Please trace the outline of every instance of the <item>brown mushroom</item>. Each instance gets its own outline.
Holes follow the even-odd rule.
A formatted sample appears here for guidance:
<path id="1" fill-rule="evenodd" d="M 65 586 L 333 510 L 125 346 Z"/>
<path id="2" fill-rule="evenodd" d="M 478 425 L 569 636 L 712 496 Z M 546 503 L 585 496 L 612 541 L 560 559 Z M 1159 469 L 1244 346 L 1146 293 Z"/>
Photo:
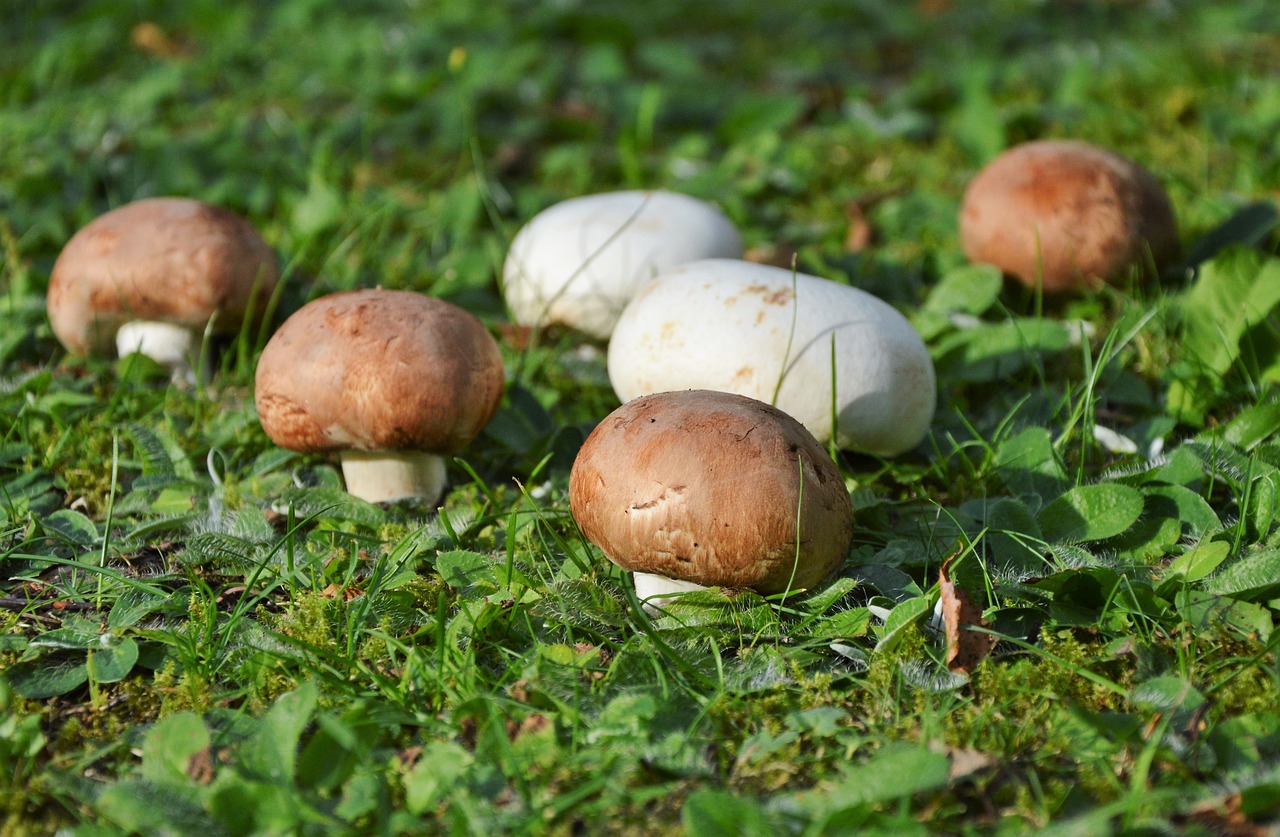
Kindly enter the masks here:
<path id="1" fill-rule="evenodd" d="M 504 386 L 504 369 L 497 344 L 476 317 L 450 303 L 410 291 L 362 290 L 329 295 L 308 303 L 287 319 L 265 347 L 257 368 L 255 401 L 263 428 L 278 446 L 305 452 L 338 451 L 348 492 L 373 503 L 419 496 L 432 505 L 441 495 L 446 477 L 443 457 L 460 451 L 490 420 L 500 404 Z"/>
<path id="2" fill-rule="evenodd" d="M 744 396 L 701 390 L 653 394 L 630 401 L 611 413 L 589 436 L 575 460 L 570 477 L 570 508 L 583 534 L 619 566 L 634 573 L 637 594 L 642 600 L 706 586 L 746 587 L 767 595 L 814 588 L 837 570 L 847 555 L 853 532 L 853 506 L 837 466 L 810 433 L 795 419 L 768 404 Z"/>
<path id="3" fill-rule="evenodd" d="M 226 209 L 188 198 L 152 198 L 136 201 L 103 214 L 76 233 L 64 247 L 51 272 L 48 293 L 48 313 L 54 333 L 69 351 L 79 354 L 109 353 L 113 341 L 121 355 L 138 350 L 169 366 L 178 375 L 190 375 L 190 361 L 206 328 L 220 334 L 239 331 L 246 315 L 260 316 L 280 277 L 275 254 L 247 221 Z"/>
<path id="4" fill-rule="evenodd" d="M 1147 272 L 1170 265 L 1181 250 L 1171 202 L 1158 180 L 1143 167 L 1115 153 L 1081 141 L 1046 140 L 1021 144 L 995 157 L 969 184 L 964 195 L 960 216 L 960 232 L 965 253 L 972 262 L 993 264 L 1030 287 L 1041 285 L 1046 292 L 1077 290 L 1123 279 L 1133 268 Z"/>

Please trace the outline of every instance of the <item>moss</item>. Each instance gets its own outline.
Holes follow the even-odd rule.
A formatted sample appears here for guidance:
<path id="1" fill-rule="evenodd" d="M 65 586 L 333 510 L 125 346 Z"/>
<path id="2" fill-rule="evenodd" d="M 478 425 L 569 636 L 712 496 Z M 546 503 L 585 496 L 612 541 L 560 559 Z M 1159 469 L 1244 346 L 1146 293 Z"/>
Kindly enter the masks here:
<path id="1" fill-rule="evenodd" d="M 162 703 L 160 715 L 165 716 L 183 711 L 189 711 L 200 713 L 206 712 L 212 702 L 212 692 L 209 682 L 198 673 L 187 670 L 180 671 L 175 663 L 171 662 L 155 672 L 151 685 L 161 696 Z"/>

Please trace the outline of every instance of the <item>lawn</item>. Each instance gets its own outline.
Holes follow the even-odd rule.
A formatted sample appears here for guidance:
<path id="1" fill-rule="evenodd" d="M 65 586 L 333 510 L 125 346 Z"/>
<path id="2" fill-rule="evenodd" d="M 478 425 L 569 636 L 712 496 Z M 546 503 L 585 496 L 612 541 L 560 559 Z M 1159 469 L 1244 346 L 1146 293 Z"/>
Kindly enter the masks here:
<path id="1" fill-rule="evenodd" d="M 649 3 L 426 0 L 134 3 L 52 0 L 6 11 L 0 46 L 0 834 L 913 834 L 1259 834 L 1280 818 L 1280 286 L 1280 37 L 1273 0 L 991 0 Z M 569 515 L 569 469 L 588 432 L 619 404 L 606 374 L 606 344 L 563 328 L 531 333 L 510 323 L 498 280 L 512 236 L 542 208 L 589 193 L 656 186 L 714 202 L 741 231 L 749 258 L 867 289 L 903 312 L 925 341 L 937 372 L 938 408 L 925 442 L 894 459 L 836 452 L 855 510 L 855 542 L 834 582 L 796 598 L 708 589 L 651 614 Z M 475 313 L 501 344 L 507 389 L 495 419 L 455 460 L 440 505 L 368 503 L 346 495 L 336 459 L 274 446 L 254 412 L 254 373 L 269 327 L 210 342 L 211 372 L 186 385 L 146 358 L 73 357 L 54 338 L 44 304 L 51 268 L 65 242 L 96 215 L 141 197 L 198 197 L 247 217 L 280 257 L 284 277 L 269 326 L 326 293 L 377 286 L 430 293 Z M 1143 163 L 1166 187 L 1177 215 L 1185 260 L 1157 281 L 1047 298 L 966 261 L 956 230 L 963 188 L 985 163 L 1012 144 L 1048 137 L 1085 139 Z M 990 657 L 957 672 L 935 612 L 954 587 L 967 592 L 998 641 Z"/>

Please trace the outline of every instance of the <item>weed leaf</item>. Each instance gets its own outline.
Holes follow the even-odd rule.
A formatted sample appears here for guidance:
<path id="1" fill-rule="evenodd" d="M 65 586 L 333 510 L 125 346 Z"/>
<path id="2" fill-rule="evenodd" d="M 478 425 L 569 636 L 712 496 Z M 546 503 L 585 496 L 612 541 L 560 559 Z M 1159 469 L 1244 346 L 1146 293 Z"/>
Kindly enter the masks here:
<path id="1" fill-rule="evenodd" d="M 55 654 L 18 662 L 9 667 L 6 673 L 9 683 L 17 694 L 30 699 L 44 699 L 68 693 L 85 683 L 89 676 L 84 655 L 78 654 Z"/>
<path id="2" fill-rule="evenodd" d="M 1272 201 L 1259 201 L 1240 208 L 1221 224 L 1208 232 L 1190 246 L 1185 261 L 1185 268 L 1193 268 L 1210 259 L 1229 246 L 1238 245 L 1253 247 L 1260 243 L 1280 221 L 1280 214 Z"/>
<path id="3" fill-rule="evenodd" d="M 763 809 L 755 802 L 724 791 L 706 789 L 696 791 L 687 798 L 681 812 L 682 822 L 689 837 L 767 837 L 777 833 L 776 827 L 769 822 Z"/>
<path id="4" fill-rule="evenodd" d="M 1254 552 L 1229 565 L 1207 582 L 1205 589 L 1210 593 L 1247 600 L 1251 600 L 1268 597 L 1280 589 L 1280 549 Z"/>
<path id="5" fill-rule="evenodd" d="M 1047 541 L 1072 543 L 1102 540 L 1123 533 L 1137 521 L 1143 510 L 1144 500 L 1141 492 L 1132 487 L 1116 483 L 1105 483 L 1094 485 L 1080 486 L 1067 492 L 1040 511 L 1036 519 Z"/>

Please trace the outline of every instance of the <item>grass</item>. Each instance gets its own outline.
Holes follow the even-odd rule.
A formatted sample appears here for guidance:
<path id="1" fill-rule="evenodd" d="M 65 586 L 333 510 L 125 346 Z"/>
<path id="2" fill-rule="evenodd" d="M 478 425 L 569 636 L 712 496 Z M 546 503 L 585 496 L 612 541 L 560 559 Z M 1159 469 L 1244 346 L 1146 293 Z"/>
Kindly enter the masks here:
<path id="1" fill-rule="evenodd" d="M 1280 52 L 1269 2 L 816 3 L 799 10 L 765 3 L 283 3 L 44 3 L 14 12 L 0 37 L 0 708 L 0 833 L 841 833 L 1253 833 L 1280 815 L 1280 689 L 1274 629 L 1280 590 L 1277 238 L 1267 201 L 1280 181 Z M 567 509 L 568 468 L 587 431 L 615 406 L 600 347 L 554 331 L 525 347 L 509 330 L 495 278 L 512 234 L 540 208 L 580 193 L 661 185 L 719 202 L 758 258 L 868 288 L 906 312 L 927 341 L 938 371 L 941 404 L 928 442 L 893 462 L 842 453 L 839 462 L 857 506 L 857 542 L 831 587 L 786 603 L 713 591 L 685 596 L 660 617 L 642 612 L 625 577 L 579 536 Z M 253 221 L 287 265 L 280 315 L 325 292 L 376 285 L 421 290 L 466 306 L 502 336 L 510 387 L 498 417 L 455 463 L 442 510 L 367 504 L 344 495 L 335 462 L 274 448 L 252 411 L 252 373 L 265 333 L 221 345 L 216 374 L 195 388 L 175 387 L 154 363 L 66 357 L 48 329 L 42 296 L 53 261 L 71 232 L 110 206 L 152 194 L 184 194 L 227 205 Z M 1163 283 L 1046 301 L 965 264 L 954 230 L 960 191 L 979 166 L 1012 142 L 1073 135 L 1140 159 L 1168 186 L 1196 270 Z M 940 564 L 954 554 L 950 578 L 977 599 L 1000 644 L 969 676 L 950 673 L 933 619 Z M 847 248 L 851 216 L 870 224 L 871 247 Z"/>

